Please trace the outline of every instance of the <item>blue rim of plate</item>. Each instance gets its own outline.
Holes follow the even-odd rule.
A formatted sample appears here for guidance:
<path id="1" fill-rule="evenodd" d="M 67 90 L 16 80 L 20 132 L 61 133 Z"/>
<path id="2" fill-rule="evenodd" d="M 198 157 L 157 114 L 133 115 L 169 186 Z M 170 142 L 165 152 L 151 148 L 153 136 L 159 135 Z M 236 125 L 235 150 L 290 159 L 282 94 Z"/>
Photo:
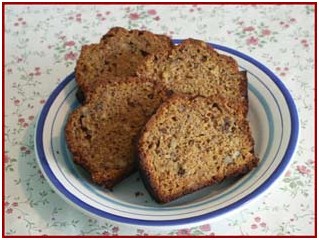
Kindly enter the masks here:
<path id="1" fill-rule="evenodd" d="M 43 145 L 43 137 L 42 135 L 45 121 L 51 106 L 58 95 L 71 80 L 74 79 L 74 73 L 72 73 L 64 79 L 52 93 L 45 104 L 38 118 L 36 126 L 35 143 L 35 147 L 38 161 L 47 178 L 53 187 L 61 194 L 78 207 L 98 216 L 119 222 L 136 225 L 153 226 L 165 226 L 183 224 L 188 224 L 206 220 L 218 216 L 235 209 L 252 199 L 256 197 L 270 187 L 275 180 L 282 174 L 289 162 L 294 152 L 297 143 L 299 131 L 299 126 L 298 113 L 293 99 L 288 90 L 276 75 L 264 65 L 256 60 L 238 51 L 231 48 L 216 44 L 211 44 L 216 50 L 221 50 L 239 57 L 253 64 L 265 73 L 276 85 L 280 90 L 284 97 L 288 107 L 291 118 L 291 132 L 288 145 L 285 153 L 280 163 L 268 179 L 252 192 L 236 202 L 224 208 L 198 216 L 175 220 L 162 220 L 158 221 L 154 220 L 143 220 L 124 217 L 102 211 L 91 206 L 81 200 L 75 196 L 64 187 L 54 175 L 48 163 L 48 161 L 45 155 Z M 174 44 L 179 44 L 182 40 L 173 40 Z"/>

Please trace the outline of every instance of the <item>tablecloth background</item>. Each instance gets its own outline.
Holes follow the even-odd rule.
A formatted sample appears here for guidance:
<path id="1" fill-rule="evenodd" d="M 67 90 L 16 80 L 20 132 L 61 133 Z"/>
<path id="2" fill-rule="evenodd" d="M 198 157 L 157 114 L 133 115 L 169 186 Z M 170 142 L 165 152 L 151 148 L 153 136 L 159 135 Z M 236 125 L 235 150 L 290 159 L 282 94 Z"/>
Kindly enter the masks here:
<path id="1" fill-rule="evenodd" d="M 314 76 L 314 6 L 298 5 L 154 5 L 81 5 L 46 6 L 26 5 L 16 6 L 10 5 L 5 7 L 5 159 L 3 159 L 5 166 L 5 235 L 155 235 L 159 234 L 172 235 L 309 235 L 314 234 Z M 118 26 L 151 30 L 156 33 L 163 33 L 177 39 L 192 37 L 234 48 L 247 54 L 263 63 L 280 77 L 291 93 L 298 109 L 300 121 L 300 136 L 296 152 L 282 178 L 274 186 L 251 203 L 244 205 L 240 210 L 217 219 L 191 227 L 178 226 L 174 229 L 157 229 L 123 225 L 119 223 L 91 218 L 69 205 L 52 190 L 42 175 L 35 158 L 33 137 L 36 117 L 51 92 L 73 70 L 82 45 L 95 42 L 113 26 Z"/>

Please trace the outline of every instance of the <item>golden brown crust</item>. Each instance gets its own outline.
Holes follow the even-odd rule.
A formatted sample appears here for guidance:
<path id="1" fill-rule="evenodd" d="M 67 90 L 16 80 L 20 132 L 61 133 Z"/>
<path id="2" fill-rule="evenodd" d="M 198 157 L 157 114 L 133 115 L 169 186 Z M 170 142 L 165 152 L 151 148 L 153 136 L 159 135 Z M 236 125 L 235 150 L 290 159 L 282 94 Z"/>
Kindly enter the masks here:
<path id="1" fill-rule="evenodd" d="M 240 84 L 240 90 L 242 98 L 243 106 L 244 107 L 246 108 L 246 115 L 247 115 L 249 108 L 248 89 L 248 84 L 247 71 L 241 71 L 240 73 L 242 76 Z"/>
<path id="2" fill-rule="evenodd" d="M 193 97 L 189 96 L 175 94 L 168 100 L 162 104 L 146 124 L 141 132 L 141 136 L 138 143 L 139 167 L 143 181 L 155 200 L 161 203 L 165 203 L 212 184 L 233 176 L 244 174 L 254 168 L 258 162 L 258 158 L 255 156 L 253 148 L 254 144 L 247 121 L 245 118 L 245 110 L 242 105 L 235 102 L 229 102 L 224 98 L 215 96 L 211 99 L 200 96 Z M 212 103 L 217 103 L 224 112 L 226 118 L 235 118 L 235 126 L 239 126 L 235 134 L 242 134 L 233 138 L 238 140 L 241 135 L 246 142 L 242 149 L 231 149 L 230 153 L 234 152 L 241 155 L 235 160 L 237 165 L 224 165 L 224 170 L 210 176 L 203 181 L 196 181 L 196 175 L 191 175 L 189 180 L 186 180 L 182 177 L 178 178 L 178 174 L 176 178 L 167 180 L 162 178 L 160 182 L 157 176 L 165 174 L 166 169 L 168 172 L 167 179 L 174 174 L 173 170 L 167 169 L 171 166 L 173 169 L 176 164 L 172 162 L 172 156 L 165 163 L 165 171 L 157 165 L 155 161 L 164 161 L 162 157 L 169 154 L 166 144 L 174 137 L 174 131 L 168 131 L 169 136 L 171 136 L 163 146 L 160 151 L 164 151 L 163 155 L 158 155 L 152 146 L 161 138 L 161 145 L 164 135 L 154 135 L 160 127 L 164 128 L 173 125 L 171 121 L 168 126 L 164 123 L 172 117 L 177 116 L 170 112 L 173 105 L 178 106 L 182 101 L 186 108 L 193 106 L 186 103 L 192 103 L 198 101 L 204 103 L 208 106 Z M 172 190 L 169 194 L 162 189 L 168 180 L 173 186 L 177 182 L 183 183 L 187 182 L 187 186 L 182 188 L 176 187 L 176 191 Z M 184 157 L 180 166 L 187 172 L 193 168 L 186 168 L 186 162 L 193 161 Z M 195 139 L 195 132 L 189 132 L 188 135 L 194 137 L 191 141 Z M 180 122 L 179 125 L 184 126 L 185 123 Z M 194 164 L 193 167 L 200 171 Z M 171 154 L 175 154 L 177 152 L 171 152 Z M 208 172 L 213 169 L 207 169 Z M 206 162 L 212 161 L 207 159 Z M 200 124 L 197 128 L 201 128 Z M 160 159 L 156 157 L 161 156 Z M 222 158 L 226 157 L 221 155 Z M 214 148 L 213 144 L 211 147 Z"/>
<path id="3" fill-rule="evenodd" d="M 126 38 L 128 35 L 132 35 L 136 37 L 137 38 L 142 36 L 145 38 L 150 39 L 156 41 L 162 42 L 163 46 L 163 49 L 167 49 L 172 48 L 173 44 L 171 40 L 167 35 L 161 34 L 155 34 L 149 31 L 145 30 L 138 30 L 136 29 L 128 30 L 124 28 L 120 27 L 113 27 L 101 38 L 101 42 L 108 42 L 110 38 L 116 37 L 115 38 L 119 36 Z M 144 44 L 152 44 L 147 42 Z"/>

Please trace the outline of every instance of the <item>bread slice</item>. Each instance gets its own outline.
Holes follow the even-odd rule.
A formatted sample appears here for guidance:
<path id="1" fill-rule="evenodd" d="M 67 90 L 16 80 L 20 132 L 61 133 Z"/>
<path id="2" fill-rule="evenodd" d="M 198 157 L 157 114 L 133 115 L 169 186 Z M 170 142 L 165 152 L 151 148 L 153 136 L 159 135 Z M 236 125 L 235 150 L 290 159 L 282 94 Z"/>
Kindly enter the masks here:
<path id="1" fill-rule="evenodd" d="M 135 170 L 136 166 L 133 155 L 133 140 L 162 101 L 161 96 L 158 92 L 155 84 L 147 79 L 140 79 L 132 77 L 121 81 L 103 84 L 97 87 L 94 91 L 90 93 L 90 101 L 77 109 L 70 115 L 65 129 L 66 139 L 69 149 L 73 156 L 74 162 L 82 166 L 90 172 L 93 182 L 103 185 L 107 188 L 111 188 Z"/>
<path id="2" fill-rule="evenodd" d="M 254 141 L 251 134 L 248 122 L 245 117 L 245 110 L 241 104 L 232 103 L 220 97 L 208 98 L 200 96 L 193 97 L 173 95 L 170 99 L 162 104 L 148 122 L 142 131 L 138 144 L 139 168 L 143 179 L 152 196 L 160 203 L 166 203 L 182 196 L 230 177 L 246 173 L 257 165 L 258 159 L 254 153 Z"/>
<path id="3" fill-rule="evenodd" d="M 188 39 L 171 49 L 154 54 L 148 57 L 144 63 L 138 69 L 138 75 L 153 79 L 161 83 L 169 92 L 195 95 L 201 95 L 207 97 L 213 95 L 220 94 L 227 98 L 242 102 L 248 110 L 247 87 L 247 81 L 246 72 L 239 72 L 238 66 L 235 60 L 229 56 L 220 54 L 216 51 L 208 44 L 200 40 Z"/>
<path id="4" fill-rule="evenodd" d="M 98 85 L 102 80 L 117 79 L 113 77 L 120 77 L 135 76 L 137 66 L 150 54 L 156 53 L 160 51 L 170 49 L 173 45 L 171 39 L 164 35 L 158 35 L 147 31 L 131 30 L 130 31 L 120 27 L 114 27 L 106 34 L 102 38 L 99 44 L 83 45 L 80 55 L 75 67 L 76 80 L 84 96 Z"/>

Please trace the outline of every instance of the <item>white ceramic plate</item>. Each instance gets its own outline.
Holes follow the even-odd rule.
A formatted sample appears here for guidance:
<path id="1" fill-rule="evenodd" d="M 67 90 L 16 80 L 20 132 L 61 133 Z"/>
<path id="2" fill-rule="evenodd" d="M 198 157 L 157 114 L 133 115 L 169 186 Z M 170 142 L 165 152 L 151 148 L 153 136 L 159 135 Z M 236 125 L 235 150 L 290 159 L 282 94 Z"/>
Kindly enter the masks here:
<path id="1" fill-rule="evenodd" d="M 288 91 L 278 78 L 266 67 L 252 58 L 232 49 L 218 45 L 212 45 L 220 52 L 231 56 L 237 60 L 242 70 L 246 70 L 248 74 L 249 100 L 249 119 L 255 141 L 255 152 L 260 158 L 260 163 L 258 167 L 243 177 L 226 181 L 222 183 L 201 190 L 165 205 L 160 205 L 153 201 L 144 187 L 137 173 L 126 179 L 111 191 L 103 189 L 91 183 L 87 173 L 73 163 L 72 158 L 67 148 L 64 135 L 64 127 L 68 116 L 72 110 L 78 106 L 75 94 L 77 89 L 73 73 L 67 77 L 53 92 L 45 104 L 37 122 L 35 138 L 37 158 L 44 175 L 54 188 L 64 199 L 88 213 L 104 218 L 131 224 L 150 226 L 161 226 L 187 224 L 204 220 L 218 216 L 230 210 L 237 208 L 251 199 L 257 196 L 275 181 L 288 163 L 294 151 L 298 136 L 298 117 L 295 105 Z M 174 40 L 177 45 L 181 40 Z"/>

